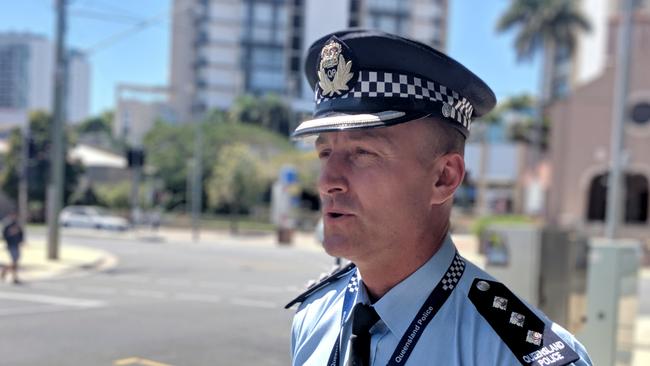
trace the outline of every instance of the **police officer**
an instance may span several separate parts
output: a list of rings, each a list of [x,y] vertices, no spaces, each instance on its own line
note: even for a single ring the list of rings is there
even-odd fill
[[[315,92],[315,118],[298,125],[293,137],[318,135],[315,143],[321,163],[319,186],[324,222],[324,249],[331,255],[349,259],[352,263],[329,276],[287,305],[300,304],[292,325],[292,357],[294,365],[568,365],[591,365],[590,360],[584,348],[572,335],[511,293],[507,288],[458,254],[448,232],[453,195],[463,180],[465,172],[463,152],[472,117],[488,113],[496,103],[494,94],[484,82],[462,65],[444,54],[424,44],[382,32],[356,29],[337,32],[319,39],[309,49],[305,65],[306,75]]]

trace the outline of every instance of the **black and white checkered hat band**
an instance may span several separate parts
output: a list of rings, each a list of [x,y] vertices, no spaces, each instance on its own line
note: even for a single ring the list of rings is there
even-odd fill
[[[332,98],[320,95],[320,88],[316,86],[315,100],[317,110],[319,104],[336,99],[359,98],[410,98],[418,100],[426,100],[441,103],[441,112],[443,116],[457,121],[469,131],[473,108],[467,99],[461,96],[455,91],[435,82],[411,75],[377,71],[360,71],[355,85],[348,93]]]

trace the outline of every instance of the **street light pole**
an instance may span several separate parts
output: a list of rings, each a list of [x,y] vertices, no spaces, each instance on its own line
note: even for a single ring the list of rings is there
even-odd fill
[[[67,61],[65,45],[66,19],[66,0],[56,0],[57,21],[56,26],[56,41],[54,79],[54,90],[53,121],[51,127],[52,150],[50,156],[50,180],[47,190],[47,210],[48,238],[47,257],[51,260],[56,260],[59,256],[59,214],[63,202],[64,166],[65,157],[63,151],[63,138],[65,107],[65,86],[67,70]]]
[[[623,5],[618,39],[613,111],[612,117],[610,173],[608,179],[605,234],[607,238],[612,239],[616,238],[618,226],[622,220],[622,199],[624,195],[622,160],[622,152],[624,145],[624,130],[626,118],[626,109],[629,80],[630,59],[633,14],[637,4],[638,0],[625,0]]]
[[[202,153],[203,137],[202,120],[196,117],[195,122],[194,155],[193,164],[192,195],[192,235],[193,241],[198,242],[200,239],[200,221],[202,205]]]
[[[30,130],[29,121],[27,121],[21,131],[22,135],[22,144],[20,164],[18,174],[19,178],[18,197],[18,222],[23,229],[26,227],[28,214],[28,189],[29,167],[30,134]]]

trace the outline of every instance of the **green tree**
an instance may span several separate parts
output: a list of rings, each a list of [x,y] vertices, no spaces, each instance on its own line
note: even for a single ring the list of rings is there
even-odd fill
[[[112,135],[113,129],[114,112],[109,110],[102,113],[100,115],[88,118],[81,123],[76,127],[77,132],[81,134],[94,133],[100,133],[105,134]]]
[[[46,197],[46,187],[49,181],[49,150],[51,145],[50,128],[52,121],[52,116],[44,112],[33,112],[29,118],[31,149],[31,154],[28,164],[29,169],[28,176],[28,193],[30,204],[37,203],[33,206],[44,208]],[[9,152],[5,161],[5,166],[0,177],[0,185],[6,194],[12,197],[17,197],[18,192],[19,168],[21,154],[23,143],[20,130],[16,129],[11,132]],[[79,162],[71,162],[66,160],[65,167],[64,200],[65,204],[69,203],[70,198],[76,188],[80,176],[83,172],[83,168]],[[67,146],[71,135],[67,133],[64,139],[64,153],[67,157]],[[40,218],[44,217],[44,212],[35,215]]]
[[[144,144],[147,155],[147,164],[155,169],[155,175],[162,180],[165,192],[169,193],[168,209],[181,208],[186,202],[188,175],[191,171],[191,164],[193,153],[194,130],[195,126],[190,124],[171,125],[159,121],[144,139]],[[222,147],[235,142],[240,142],[252,147],[259,158],[270,159],[285,152],[294,151],[290,142],[287,138],[259,126],[248,124],[226,122],[222,113],[213,111],[202,125],[203,143],[204,148],[202,152],[204,186],[212,174],[212,169],[216,162]]]
[[[265,183],[260,170],[258,159],[248,145],[240,143],[234,143],[221,148],[216,164],[212,168],[212,173],[207,185],[207,191],[210,206],[214,209],[227,207],[232,215],[232,231],[237,232],[236,215],[250,212],[254,205],[259,202],[264,189]]]
[[[538,52],[543,52],[543,63],[541,71],[541,86],[538,104],[538,115],[540,119],[537,121],[539,131],[534,134],[534,145],[541,149],[542,139],[542,124],[545,106],[552,100],[553,78],[556,73],[555,55],[558,50],[566,50],[571,56],[575,49],[577,36],[581,32],[590,30],[590,24],[577,7],[577,2],[572,0],[513,0],[508,8],[498,21],[496,31],[503,32],[516,29],[515,48],[519,60],[529,60]]]
[[[261,126],[286,136],[289,135],[291,111],[287,103],[279,96],[275,94],[268,94],[262,97],[258,97],[250,95],[244,95],[237,98],[233,104],[228,114],[230,122],[252,124]]]
[[[555,73],[555,55],[558,49],[565,49],[572,55],[575,49],[577,36],[581,31],[590,31],[590,24],[577,7],[577,2],[572,0],[514,0],[506,11],[499,19],[497,25],[497,31],[502,32],[516,29],[515,48],[519,60],[530,60],[536,53],[540,52],[544,54],[542,73],[542,88],[540,96],[542,104],[548,102],[551,94],[552,78]]]

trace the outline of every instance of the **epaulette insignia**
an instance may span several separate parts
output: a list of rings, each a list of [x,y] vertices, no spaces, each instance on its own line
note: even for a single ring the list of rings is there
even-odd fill
[[[477,310],[514,354],[522,365],[537,365],[560,366],[567,365],[579,359],[578,355],[548,326],[504,285],[498,282],[482,279],[474,279],[468,296]]]
[[[286,310],[295,304],[305,302],[303,301],[317,291],[331,283],[345,276],[357,267],[352,263],[351,263],[343,267],[336,269],[328,275],[321,278],[320,281],[309,286],[309,288],[304,292],[288,303],[285,307]]]

